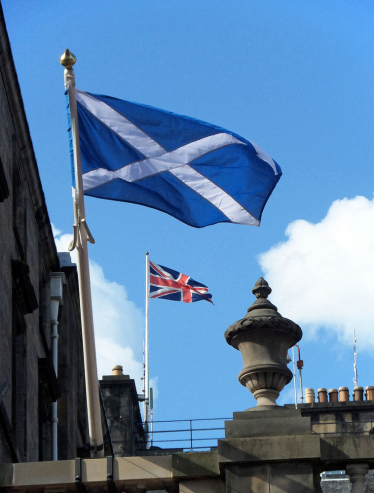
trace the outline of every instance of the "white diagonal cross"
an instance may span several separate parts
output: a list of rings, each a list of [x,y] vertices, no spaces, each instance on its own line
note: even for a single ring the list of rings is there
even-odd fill
[[[259,221],[255,218],[228,194],[189,165],[192,161],[210,152],[228,145],[236,144],[247,145],[231,135],[224,132],[203,138],[180,147],[168,153],[164,148],[125,117],[105,103],[84,92],[77,90],[77,101],[112,131],[147,158],[127,165],[115,171],[99,168],[88,172],[83,175],[83,184],[84,192],[119,178],[128,182],[133,182],[165,171],[169,171],[188,187],[193,190],[221,211],[232,222],[242,224],[259,225]],[[275,163],[262,149],[253,144],[258,156],[270,165],[277,175]]]

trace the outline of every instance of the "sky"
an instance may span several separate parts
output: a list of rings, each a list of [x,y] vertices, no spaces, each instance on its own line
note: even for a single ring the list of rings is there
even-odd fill
[[[140,394],[145,310],[145,251],[150,251],[150,260],[184,273],[209,286],[215,306],[203,301],[191,304],[150,299],[150,375],[155,393],[154,420],[229,417],[256,404],[252,396],[236,379],[243,363],[238,351],[226,344],[223,334],[230,325],[245,316],[247,308],[256,300],[250,291],[259,277],[264,275],[273,290],[270,298],[282,315],[300,324],[304,334],[300,343],[304,388],[348,386],[353,392],[353,329],[358,339],[358,385],[373,385],[374,263],[373,137],[374,127],[374,31],[374,5],[372,1],[320,0],[253,0],[209,1],[91,1],[1,0],[50,218],[59,250],[65,250],[72,233],[73,215],[63,72],[58,59],[67,47],[77,56],[75,72],[78,89],[142,103],[207,121],[228,129],[258,144],[280,164],[284,174],[265,207],[260,228],[222,223],[201,229],[192,228],[161,212],[136,205],[86,198],[87,222],[96,241],[89,249],[99,376],[111,373],[111,367],[120,363],[136,382]],[[293,403],[294,391],[292,382],[283,391],[277,403]]]

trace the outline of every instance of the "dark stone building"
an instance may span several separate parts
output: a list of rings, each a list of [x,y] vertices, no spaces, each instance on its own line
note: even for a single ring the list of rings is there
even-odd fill
[[[122,375],[122,366],[116,366],[113,370],[114,375],[104,376],[100,383],[103,400],[105,404],[105,411],[107,420],[111,435],[111,439],[113,446],[113,452],[116,457],[133,456],[146,448],[146,440],[139,405],[139,401],[134,380],[127,375]]]
[[[52,459],[52,404],[58,400],[58,458],[65,459],[76,457],[78,447],[84,446],[87,441],[86,411],[81,331],[76,267],[67,262],[61,266],[57,253],[22,100],[2,10],[0,5],[0,257],[1,272],[0,283],[0,463],[47,460]],[[61,283],[62,295],[58,301],[59,309],[58,380],[53,363],[53,339],[51,323],[51,277]]]

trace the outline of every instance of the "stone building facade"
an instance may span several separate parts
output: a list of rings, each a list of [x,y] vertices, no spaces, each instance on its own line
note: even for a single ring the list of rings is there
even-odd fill
[[[287,350],[302,337],[301,329],[291,321],[283,318],[267,298],[271,290],[264,279],[258,279],[253,291],[257,298],[244,318],[234,323],[225,334],[227,342],[242,353],[244,367],[239,376],[240,382],[253,393],[258,402],[257,408],[237,413],[225,425],[225,438],[218,441],[216,448],[205,452],[159,451],[147,450],[134,381],[123,375],[106,376],[101,382],[105,459],[87,459],[87,422],[77,272],[68,254],[57,254],[25,114],[2,11],[0,7],[0,302],[0,491],[9,493],[34,492],[78,492],[87,490],[92,493],[124,491],[131,493],[165,491],[172,493],[353,493],[374,491],[373,476],[369,471],[374,465],[374,401],[310,403],[295,409],[290,406],[279,407],[274,404],[279,393],[292,377],[286,363]],[[53,320],[51,308],[57,297],[52,286],[56,279],[60,282],[58,320]],[[58,366],[54,365],[53,356],[55,322],[59,323]],[[57,401],[57,443],[53,440],[53,408]],[[348,476],[321,476],[324,471],[345,470]],[[57,444],[57,460],[53,462],[53,442]]]
[[[77,277],[75,265],[61,265],[57,253],[22,100],[2,10],[0,5],[0,241],[0,332],[1,336],[0,355],[0,463],[47,460],[52,458],[52,403],[58,401],[59,436],[58,441],[58,456],[62,459],[77,457],[77,448],[84,446],[87,441],[86,407]],[[59,311],[58,380],[52,360],[51,297],[51,276],[61,280],[63,292]]]

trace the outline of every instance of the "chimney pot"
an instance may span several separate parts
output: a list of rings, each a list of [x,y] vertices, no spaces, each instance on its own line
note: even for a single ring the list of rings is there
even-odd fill
[[[365,395],[366,393],[366,399],[367,401],[371,401],[374,400],[374,386],[368,386],[364,389],[366,390]]]
[[[327,393],[327,389],[325,388],[319,388],[318,391],[318,401],[324,403],[328,402]]]
[[[354,387],[354,391],[353,398],[354,396],[354,401],[363,401],[363,387],[359,386],[355,386],[357,387]]]
[[[348,402],[349,400],[349,391],[348,387],[339,387],[339,396],[340,402]]]
[[[112,374],[115,375],[123,375],[123,367],[121,365],[117,365],[112,368]]]
[[[314,403],[315,401],[315,394],[314,389],[308,388],[306,389],[305,390],[305,402],[308,403]]]
[[[329,401],[332,402],[338,402],[338,390],[336,389],[329,389]]]

